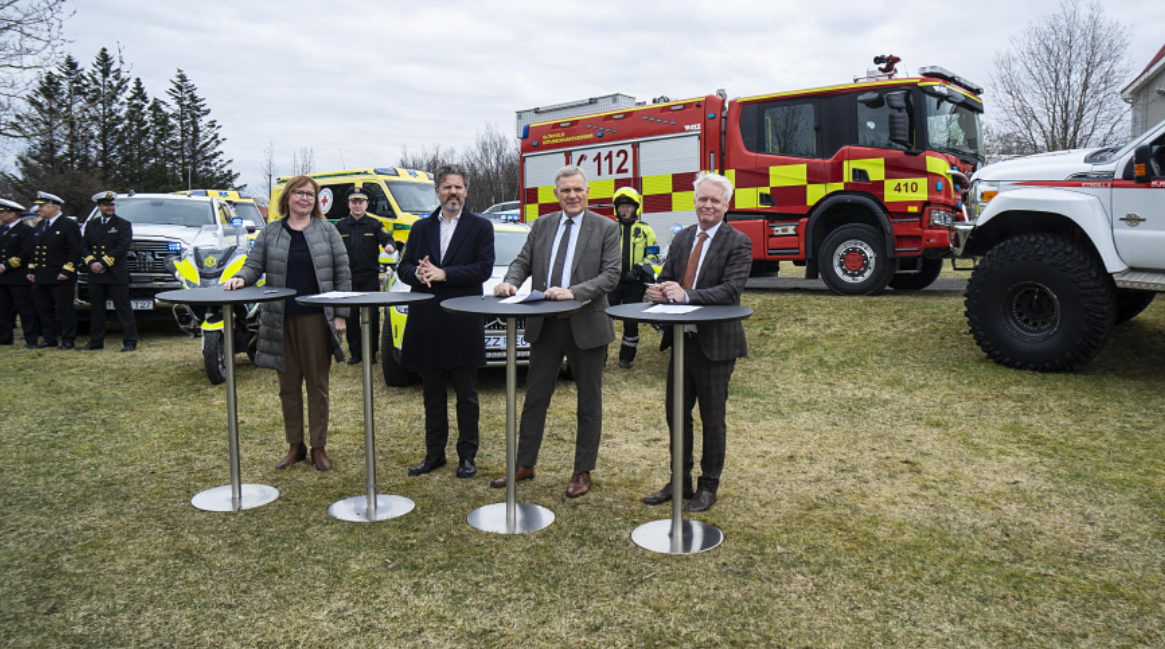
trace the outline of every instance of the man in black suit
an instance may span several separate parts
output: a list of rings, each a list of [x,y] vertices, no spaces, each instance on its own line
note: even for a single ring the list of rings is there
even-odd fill
[[[521,417],[515,481],[532,479],[545,427],[545,421],[564,355],[574,375],[577,392],[577,427],[574,467],[566,495],[573,499],[589,493],[592,472],[596,465],[602,429],[602,379],[607,347],[615,338],[614,327],[605,312],[609,305],[607,295],[617,287],[620,274],[619,227],[612,220],[586,209],[590,189],[584,171],[571,164],[557,171],[554,192],[563,210],[537,218],[523,247],[507,271],[504,281],[494,288],[496,297],[512,296],[529,276],[533,289],[544,293],[547,299],[579,300],[584,306],[567,317],[528,318],[524,336],[531,345],[529,369],[526,380],[526,396]],[[504,475],[490,483],[493,488],[505,488],[508,479]]]
[[[747,355],[747,345],[742,322],[685,326],[683,430],[684,498],[691,498],[684,510],[690,512],[705,511],[715,504],[726,451],[726,405],[729,383],[737,359]],[[683,230],[673,238],[658,284],[647,292],[649,301],[698,305],[738,305],[748,277],[752,259],[750,238],[724,222],[733,191],[732,183],[722,175],[700,172],[695,183],[695,204],[698,223]],[[698,399],[703,427],[703,451],[698,489],[692,495],[691,476],[693,468],[693,407]],[[658,505],[670,501],[673,496],[670,481],[662,490],[642,498],[647,505]],[[666,411],[668,426],[672,427],[674,362],[669,364]],[[665,334],[662,349],[671,345],[672,333],[670,328]]]
[[[458,478],[470,478],[476,474],[475,456],[479,445],[479,405],[477,391],[477,367],[486,364],[483,317],[446,313],[439,304],[449,298],[482,295],[484,282],[491,276],[495,259],[493,226],[489,221],[465,209],[467,172],[459,165],[451,164],[437,169],[435,187],[440,206],[432,215],[413,224],[397,273],[416,292],[433,293],[434,299],[411,305],[401,347],[401,366],[422,374],[426,428],[426,455],[422,462],[408,471],[409,476],[424,475],[446,464],[445,452],[449,434],[447,403],[447,385],[451,381],[456,394]]]
[[[77,278],[77,268],[81,260],[80,250],[81,230],[74,220],[61,216],[62,199],[46,192],[38,192],[39,215],[41,220],[34,229],[34,256],[29,266],[28,279],[34,283],[33,293],[44,339],[36,348],[56,347],[60,349],[75,349],[76,319],[74,303]]]
[[[0,199],[0,345],[14,345],[15,317],[19,313],[26,348],[36,347],[39,330],[39,323],[32,295],[32,284],[25,274],[33,254],[33,227],[20,220],[19,215],[25,211],[22,206],[10,200]]]
[[[116,193],[107,190],[93,196],[99,212],[87,221],[82,232],[81,247],[82,263],[88,272],[87,282],[89,294],[91,320],[89,342],[78,351],[103,349],[106,330],[106,298],[113,302],[117,317],[123,328],[123,352],[135,352],[138,338],[135,320],[130,299],[129,285],[130,277],[126,259],[132,240],[132,226],[130,222],[116,215]]]

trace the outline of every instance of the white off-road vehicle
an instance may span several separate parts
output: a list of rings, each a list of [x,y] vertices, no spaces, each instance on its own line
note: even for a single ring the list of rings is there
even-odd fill
[[[1026,157],[986,166],[974,174],[969,190],[966,221],[952,225],[951,248],[956,257],[982,257],[973,272],[964,296],[969,328],[979,346],[995,362],[1009,367],[1047,372],[1072,371],[1086,364],[1104,347],[1114,326],[1134,317],[1148,307],[1158,292],[1165,292],[1165,120],[1124,146],[1099,149],[1062,151]]]

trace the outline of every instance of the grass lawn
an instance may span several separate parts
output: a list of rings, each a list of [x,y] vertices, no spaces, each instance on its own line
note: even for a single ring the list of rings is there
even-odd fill
[[[197,343],[163,327],[146,334],[136,354],[59,352],[0,347],[0,644],[6,647],[989,647],[1161,647],[1165,641],[1165,299],[1117,330],[1105,351],[1079,374],[1043,375],[1003,369],[986,360],[967,333],[959,291],[842,299],[820,291],[749,291],[743,302],[758,312],[747,324],[751,356],[738,363],[728,407],[728,457],[718,505],[698,518],[722,528],[726,543],[700,556],[674,557],[643,552],[629,540],[632,528],[671,513],[638,502],[669,479],[663,405],[666,359],[649,331],[633,371],[610,362],[605,379],[604,438],[592,493],[575,501],[564,497],[573,457],[575,386],[560,382],[535,480],[519,485],[519,499],[551,507],[558,519],[539,533],[509,538],[477,532],[464,523],[470,510],[505,498],[487,482],[504,471],[504,372],[482,372],[482,444],[477,478],[458,481],[451,466],[413,480],[404,475],[423,455],[421,388],[376,388],[380,492],[409,496],[418,507],[406,517],[370,525],[340,523],[326,514],[329,503],[364,492],[360,367],[334,366],[329,451],[337,470],[321,474],[303,463],[281,473],[272,468],[285,452],[275,373],[254,368],[241,355],[238,376],[243,480],[276,486],[282,497],[270,505],[233,515],[198,512],[188,502],[197,491],[228,483],[224,390],[205,381]]]

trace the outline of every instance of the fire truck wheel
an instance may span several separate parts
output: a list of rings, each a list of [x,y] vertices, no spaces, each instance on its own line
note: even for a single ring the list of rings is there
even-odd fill
[[[883,238],[874,227],[862,224],[850,224],[838,228],[826,237],[819,253],[821,277],[830,289],[840,295],[869,295],[881,292],[893,278],[897,266],[896,261],[887,257]]]
[[[381,362],[384,380],[388,387],[406,387],[412,384],[415,378],[414,374],[401,366],[399,362],[399,357],[392,338],[391,323],[384,322],[382,331],[381,352]]]
[[[1157,293],[1152,291],[1142,291],[1127,289],[1117,289],[1117,307],[1116,324],[1118,325],[1134,318],[1146,309],[1153,301]]]
[[[891,279],[889,286],[898,291],[922,290],[931,285],[938,278],[943,266],[943,259],[930,259],[921,261],[921,267],[918,272],[909,274],[897,273]]]
[[[1045,372],[1072,372],[1093,359],[1108,340],[1116,319],[1117,299],[1114,285],[1098,258],[1082,245],[1060,235],[1038,233],[1017,236],[998,245],[987,254],[973,273],[965,293],[965,312],[971,332],[980,348],[995,362],[1007,367]]]

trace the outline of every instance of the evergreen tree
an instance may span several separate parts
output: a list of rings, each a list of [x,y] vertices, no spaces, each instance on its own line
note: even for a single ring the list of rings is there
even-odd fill
[[[95,171],[107,181],[118,184],[119,159],[123,154],[125,139],[124,127],[126,104],[125,95],[129,80],[123,76],[121,57],[115,59],[106,48],[102,48],[94,60],[91,70],[85,76],[85,84],[89,93],[88,103],[90,107],[88,119],[93,136],[92,154]]]
[[[44,169],[58,170],[62,168],[64,143],[67,118],[63,101],[64,90],[60,78],[51,71],[46,71],[40,78],[31,95],[26,100],[29,109],[15,117],[16,130],[29,139],[29,145],[17,158],[17,164],[22,176]]]
[[[221,148],[224,142],[220,135],[221,126],[213,119],[207,120],[211,110],[205,106],[205,100],[198,96],[196,87],[183,71],[179,68],[167,93],[171,100],[174,148],[174,171],[193,188],[218,188],[225,189],[234,187],[239,175],[228,169],[233,160],[224,160]]]
[[[92,129],[88,117],[88,104],[89,92],[86,76],[77,61],[71,55],[66,57],[58,67],[57,73],[61,80],[64,92],[62,105],[67,116],[64,138],[63,162],[68,168],[84,171],[92,170]]]
[[[118,190],[133,189],[137,191],[147,190],[146,178],[151,159],[151,138],[150,101],[143,84],[140,78],[135,78],[127,99],[124,115],[120,156],[117,160],[117,169],[116,176],[119,183]]]
[[[171,171],[176,168],[174,161],[174,145],[173,140],[175,128],[169,108],[163,100],[155,97],[150,104],[148,111],[149,121],[149,135],[147,151],[147,158],[142,191],[159,192],[174,191],[185,187],[185,183],[179,182],[176,174]]]

